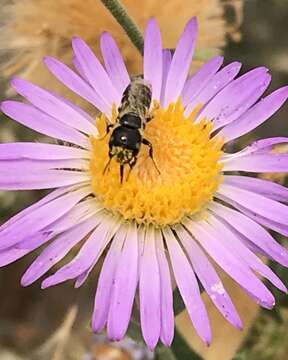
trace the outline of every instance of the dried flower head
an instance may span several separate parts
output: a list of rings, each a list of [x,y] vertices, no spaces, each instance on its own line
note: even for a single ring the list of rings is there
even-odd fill
[[[61,0],[57,1],[37,0],[13,0],[5,5],[1,10],[4,25],[0,32],[0,49],[8,50],[11,55],[6,57],[7,61],[2,62],[1,73],[8,79],[15,74],[44,86],[54,89],[61,86],[58,81],[54,83],[42,62],[43,57],[47,55],[55,56],[65,62],[71,64],[72,55],[70,41],[73,36],[81,36],[98,55],[98,39],[104,28],[108,30],[116,39],[120,46],[129,71],[136,74],[141,72],[141,56],[135,52],[134,46],[128,41],[127,36],[100,1],[90,0],[83,1],[79,0]],[[218,53],[220,48],[224,46],[227,33],[235,37],[238,33],[238,28],[241,21],[242,7],[242,0],[230,0],[223,2],[219,0],[175,0],[171,1],[159,0],[148,0],[141,3],[131,0],[125,0],[123,3],[139,25],[143,31],[150,16],[155,15],[163,31],[165,48],[174,48],[182,30],[183,24],[187,22],[191,13],[199,18],[201,25],[198,47],[202,56],[210,58]],[[223,17],[224,13],[224,5],[232,7],[235,11],[236,17],[233,25],[227,24]],[[203,61],[194,62],[196,69]],[[66,90],[61,88],[62,93]]]

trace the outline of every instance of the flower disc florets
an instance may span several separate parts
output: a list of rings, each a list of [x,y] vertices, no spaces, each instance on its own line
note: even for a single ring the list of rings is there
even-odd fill
[[[140,223],[152,223],[158,226],[177,223],[185,217],[201,210],[212,197],[218,186],[221,179],[219,159],[222,153],[221,151],[222,143],[215,138],[211,139],[210,136],[213,125],[204,119],[198,122],[194,122],[197,110],[187,118],[184,115],[184,108],[180,100],[175,104],[171,104],[166,110],[160,107],[155,108],[153,119],[146,125],[145,136],[153,144],[154,158],[160,173],[149,156],[147,147],[142,145],[136,166],[128,176],[129,170],[127,166],[124,182],[120,184],[119,165],[114,159],[109,166],[109,170],[104,173],[104,169],[108,161],[108,147],[109,135],[103,139],[92,138],[93,152],[91,163],[92,185],[95,196],[101,199],[104,207],[119,213],[126,219],[133,219]],[[104,118],[99,118],[98,123],[99,127],[103,126]]]

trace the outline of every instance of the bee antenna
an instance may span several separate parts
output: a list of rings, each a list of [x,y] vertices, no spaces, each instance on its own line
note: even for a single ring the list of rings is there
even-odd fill
[[[103,171],[103,175],[104,175],[109,167],[110,163],[111,163],[112,157],[110,157]]]
[[[106,130],[105,134],[101,137],[98,137],[97,140],[101,140],[100,141],[105,139],[105,138],[109,133],[111,128],[114,127],[114,124],[106,124]]]
[[[151,158],[156,169],[158,173],[158,175],[161,175],[161,173],[153,157],[151,157]]]
[[[154,165],[159,175],[161,174],[159,169],[154,159],[153,152],[153,148],[151,142],[144,138],[143,137],[142,142],[143,144],[149,147],[149,156],[153,162]]]
[[[124,165],[122,163],[120,166],[120,179],[121,185],[123,182],[124,169]]]
[[[130,174],[136,163],[137,159],[135,156],[133,159],[129,164],[129,171],[127,177],[126,181],[127,179],[127,182],[130,176]]]
[[[130,166],[126,179],[127,182],[129,179],[132,168]]]

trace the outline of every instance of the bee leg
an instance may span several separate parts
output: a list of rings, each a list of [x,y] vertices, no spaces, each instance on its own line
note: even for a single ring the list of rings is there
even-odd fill
[[[120,179],[121,185],[123,183],[124,169],[124,165],[122,164],[120,164]]]
[[[155,161],[153,155],[153,148],[151,142],[144,138],[143,137],[142,142],[143,144],[149,147],[149,156],[152,160],[155,167],[159,175],[161,174]]]
[[[151,121],[152,120],[154,116],[151,114],[146,117],[146,121],[147,123]]]
[[[107,124],[106,127],[106,131],[105,135],[99,138],[96,139],[98,140],[102,140],[107,136],[110,131],[111,128],[115,126],[112,124]]]
[[[155,107],[155,103],[153,109],[149,111],[149,112],[146,116],[146,123],[150,122],[155,116],[155,112],[157,109],[158,107],[159,109],[159,105],[156,105]]]
[[[111,163],[112,157],[110,153],[109,154],[109,159],[106,165],[105,166],[105,167],[103,171],[103,175],[104,175],[109,167],[110,163]]]
[[[137,161],[137,158],[135,157],[133,157],[129,164],[129,171],[127,177],[126,181],[127,180],[128,181],[130,174]]]

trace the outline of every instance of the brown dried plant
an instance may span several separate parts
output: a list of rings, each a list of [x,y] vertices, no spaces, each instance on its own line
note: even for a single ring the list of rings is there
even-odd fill
[[[72,54],[70,42],[73,36],[78,35],[85,39],[98,54],[98,46],[99,36],[105,29],[114,35],[123,53],[129,69],[133,73],[139,73],[141,69],[141,58],[120,26],[99,0],[3,0],[4,4],[1,10],[0,49],[5,51],[4,61],[2,61],[1,72],[5,80],[13,76],[18,75],[51,88],[60,87],[44,67],[41,59],[46,55],[54,56],[71,65]],[[121,1],[143,31],[148,19],[152,16],[156,17],[161,27],[165,47],[174,48],[185,23],[193,14],[199,18],[200,28],[200,36],[197,46],[200,55],[209,58],[218,53],[224,45],[227,34],[239,39],[238,27],[241,22],[242,6],[242,0],[153,0],[147,0],[140,2],[132,0]],[[224,12],[227,5],[234,9],[234,22],[229,24],[224,19]],[[195,64],[195,69],[199,64],[199,60]]]

